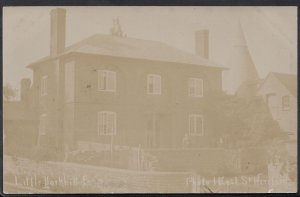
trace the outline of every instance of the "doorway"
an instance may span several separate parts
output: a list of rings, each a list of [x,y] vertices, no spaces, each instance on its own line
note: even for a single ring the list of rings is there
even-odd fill
[[[147,127],[146,130],[146,147],[149,148],[158,148],[160,145],[160,116],[156,113],[146,114]]]

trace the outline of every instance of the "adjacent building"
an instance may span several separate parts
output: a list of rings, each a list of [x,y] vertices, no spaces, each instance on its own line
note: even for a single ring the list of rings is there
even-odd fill
[[[264,99],[264,100],[268,106],[274,120],[278,121],[281,130],[287,133],[289,137],[289,140],[287,144],[288,151],[291,156],[294,157],[297,155],[297,76],[292,74],[288,74],[271,72],[261,83],[260,87],[257,91],[257,95]]]
[[[282,130],[288,133],[292,138],[296,138],[297,124],[297,76],[290,74],[276,73],[272,72],[265,78],[257,92],[257,95],[263,97],[269,108],[271,113],[274,120],[278,121],[279,124]]]

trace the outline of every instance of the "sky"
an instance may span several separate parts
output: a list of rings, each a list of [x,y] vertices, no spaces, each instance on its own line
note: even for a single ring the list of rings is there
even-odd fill
[[[260,78],[264,78],[269,72],[297,73],[297,7],[218,7],[214,6],[208,7],[135,7],[65,7],[67,12],[66,21],[66,47],[96,33],[108,34],[114,17],[119,17],[123,30],[129,37],[160,41],[191,53],[195,52],[194,34],[197,30],[208,29],[210,34],[209,47],[209,58],[214,61],[229,68],[232,56],[233,45],[236,38],[239,21],[243,23],[243,31],[247,40],[248,48]],[[50,50],[50,10],[56,7],[5,7],[3,11],[3,85],[8,83],[19,90],[20,79],[25,78],[32,78],[32,71],[25,66],[48,55]],[[231,70],[224,72],[223,89],[229,92],[227,73]]]

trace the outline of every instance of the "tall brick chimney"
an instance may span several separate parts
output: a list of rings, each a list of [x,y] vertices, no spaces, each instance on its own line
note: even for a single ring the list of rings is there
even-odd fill
[[[209,57],[209,31],[207,29],[203,29],[203,30],[196,31],[195,36],[195,50],[196,54],[204,58],[208,59]]]
[[[66,22],[66,10],[61,8],[57,8],[52,10],[51,10],[50,14],[51,18],[51,23],[50,42],[50,55],[53,56],[57,55],[63,52],[65,48],[65,42]]]

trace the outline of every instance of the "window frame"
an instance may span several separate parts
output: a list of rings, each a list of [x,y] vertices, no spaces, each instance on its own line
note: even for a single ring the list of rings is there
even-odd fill
[[[46,75],[42,76],[41,78],[40,87],[41,85],[40,91],[40,95],[43,96],[47,95],[48,93],[48,76]]]
[[[283,97],[282,95],[281,101],[282,107],[282,111],[286,111],[290,110],[290,96],[286,95],[285,95]],[[286,101],[283,99],[287,98],[287,100]],[[288,103],[283,103],[286,102]],[[286,104],[288,105],[285,105]]]
[[[202,78],[192,77],[191,76],[188,80],[188,93],[189,97],[198,98],[202,98],[204,95],[204,86],[203,84],[204,82]],[[197,90],[197,83],[200,82],[198,89],[199,88],[201,89]],[[195,91],[191,92],[191,90],[192,89]]]
[[[188,118],[189,124],[188,122],[189,126],[189,135],[192,136],[204,136],[204,119],[202,114],[196,113],[192,113],[194,114],[189,114],[189,120]],[[197,118],[200,118],[202,122],[201,127],[202,127],[200,131],[201,132],[196,132],[192,132],[192,128],[191,121],[193,121],[193,127],[196,128],[196,131],[197,131]]]
[[[148,74],[147,77],[147,94],[152,95],[161,95],[162,93],[162,79],[161,75],[155,74]],[[153,89],[151,93],[149,86],[150,88],[151,79],[152,77],[152,81]]]
[[[116,124],[117,126],[117,116],[116,112],[110,111],[98,111],[97,116],[97,120],[98,136],[115,136],[117,131]],[[109,127],[109,125],[104,131],[104,126],[105,125],[109,124],[109,120],[108,116],[111,116],[109,115],[113,115],[113,125]],[[107,129],[111,127],[114,129],[110,132],[105,131],[105,130],[109,130]],[[101,120],[102,121],[102,127],[101,124]],[[104,121],[106,123],[104,124],[103,124]]]
[[[98,91],[107,92],[116,92],[117,79],[116,78],[116,72],[111,70],[101,69],[100,69],[97,71],[98,83],[97,87]],[[105,87],[103,88],[101,87],[103,83],[101,74],[102,75],[103,73],[105,77],[104,82],[105,80]],[[107,84],[112,83],[112,88],[108,89],[109,85]],[[109,75],[113,76],[112,77],[110,80],[109,76],[110,77]],[[111,80],[113,81],[110,81]]]

